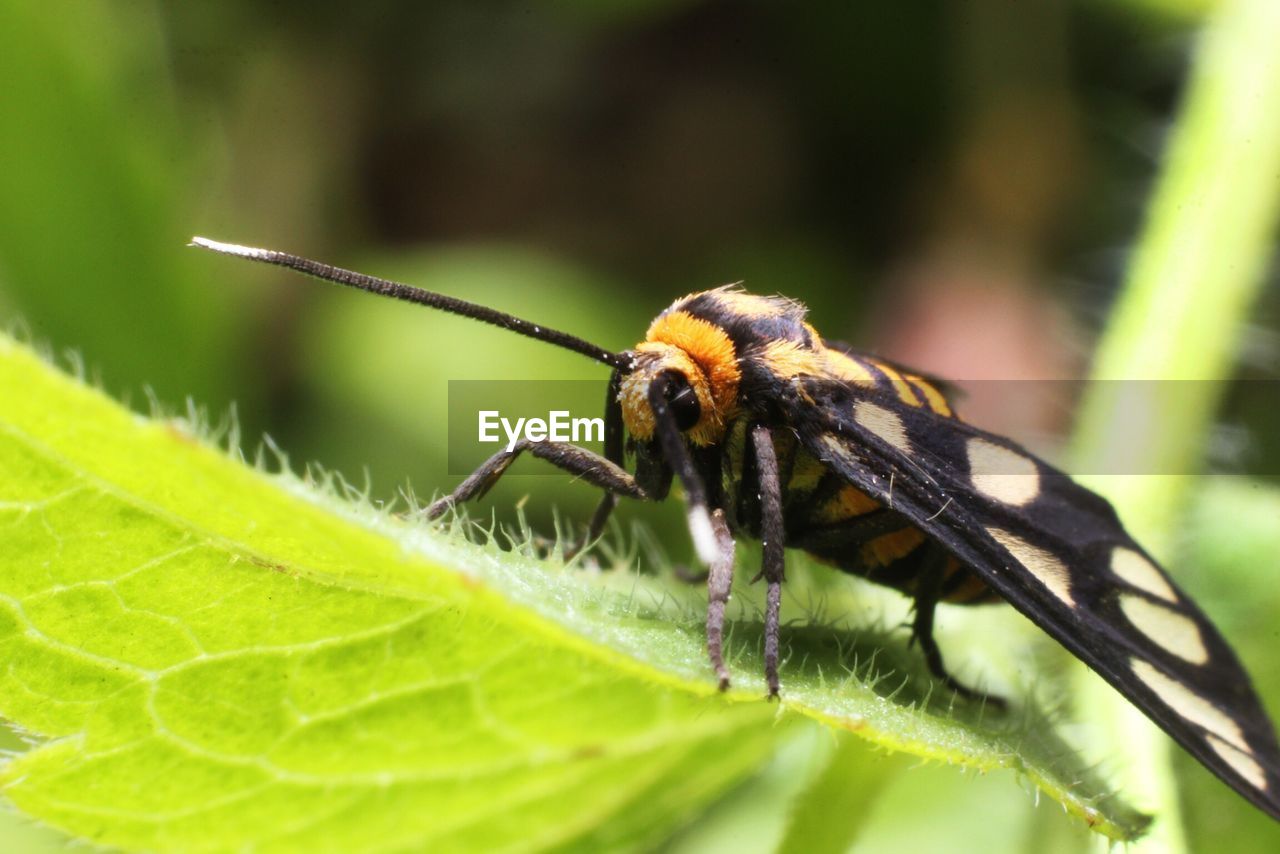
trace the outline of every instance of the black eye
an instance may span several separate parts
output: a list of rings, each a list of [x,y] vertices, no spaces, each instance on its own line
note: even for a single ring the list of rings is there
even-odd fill
[[[667,374],[664,395],[670,406],[678,428],[682,432],[692,428],[697,424],[700,418],[701,410],[696,394],[683,374],[672,370]]]

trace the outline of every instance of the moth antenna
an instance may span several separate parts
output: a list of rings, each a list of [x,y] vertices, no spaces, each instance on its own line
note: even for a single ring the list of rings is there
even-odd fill
[[[193,237],[189,245],[236,257],[287,268],[318,279],[440,310],[480,321],[584,355],[594,360],[624,371],[630,370],[631,360],[627,354],[614,353],[576,336],[540,325],[488,307],[405,284],[360,273],[284,252],[221,242],[197,236]]]
[[[705,486],[685,444],[666,396],[667,378],[660,374],[649,385],[648,398],[655,417],[655,429],[666,460],[679,479],[684,490],[687,506],[688,525],[698,556],[703,563],[710,566],[718,559],[720,551],[708,509]]]

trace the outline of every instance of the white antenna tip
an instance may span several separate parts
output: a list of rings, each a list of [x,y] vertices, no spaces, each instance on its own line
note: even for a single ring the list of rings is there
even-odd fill
[[[229,243],[221,242],[198,236],[194,236],[188,245],[207,249],[224,254],[253,259],[263,259],[272,254],[267,250]]]
[[[688,514],[688,524],[696,551],[701,561],[707,565],[711,565],[720,558],[720,551],[710,517],[705,506],[690,507]]]

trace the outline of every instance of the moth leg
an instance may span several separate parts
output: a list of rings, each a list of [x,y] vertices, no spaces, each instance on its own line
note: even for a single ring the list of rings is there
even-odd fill
[[[767,584],[764,649],[766,681],[770,700],[779,696],[780,685],[778,676],[781,587],[785,572],[784,530],[778,462],[769,429],[761,424],[752,429],[752,439],[760,488],[761,534],[763,557],[761,573]]]
[[[616,369],[611,375],[606,394],[604,422],[604,458],[620,468],[624,467],[624,428],[619,395],[623,373]],[[607,490],[592,515],[583,538],[572,545],[564,553],[565,560],[571,559],[601,536],[617,502],[617,493]]]
[[[568,560],[574,557],[601,536],[617,502],[617,495],[613,492],[605,492],[593,513],[584,536],[564,550],[564,559]]]
[[[591,484],[605,490],[612,495],[622,495],[643,500],[648,497],[629,473],[616,464],[592,452],[568,443],[550,442],[533,442],[523,438],[510,449],[497,452],[469,476],[450,494],[435,501],[425,511],[426,518],[435,519],[457,504],[483,496],[504,473],[521,453],[526,451]]]
[[[988,695],[970,688],[957,681],[946,670],[939,647],[933,635],[935,611],[941,597],[948,555],[940,549],[933,548],[925,558],[915,589],[914,616],[911,643],[919,643],[930,672],[951,690],[968,700],[981,701],[1002,709],[1007,705],[1002,698]]]
[[[706,629],[708,654],[718,680],[719,691],[727,690],[730,683],[730,676],[723,659],[723,631],[726,604],[729,598],[733,575],[735,544],[722,510],[717,508],[710,515],[712,529],[717,549],[717,558],[710,562],[707,576],[708,588],[708,603]]]

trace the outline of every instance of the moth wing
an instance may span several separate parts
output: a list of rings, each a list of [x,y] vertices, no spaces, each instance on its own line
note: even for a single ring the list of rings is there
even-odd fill
[[[879,356],[872,357],[844,342],[823,339],[822,343],[825,348],[845,355],[859,362],[868,362],[889,367],[902,376],[922,380],[938,392],[946,403],[952,408],[966,397],[965,390],[956,383],[928,372],[921,371],[893,360]]]
[[[1239,660],[1218,631],[1159,565],[1127,534],[1110,504],[1013,442],[920,406],[908,406],[883,387],[870,388],[827,378],[805,378],[783,395],[783,414],[806,448],[860,490],[906,517],[984,579],[989,586],[1109,682],[1214,773],[1266,813],[1280,819],[1280,753],[1273,728]]]

